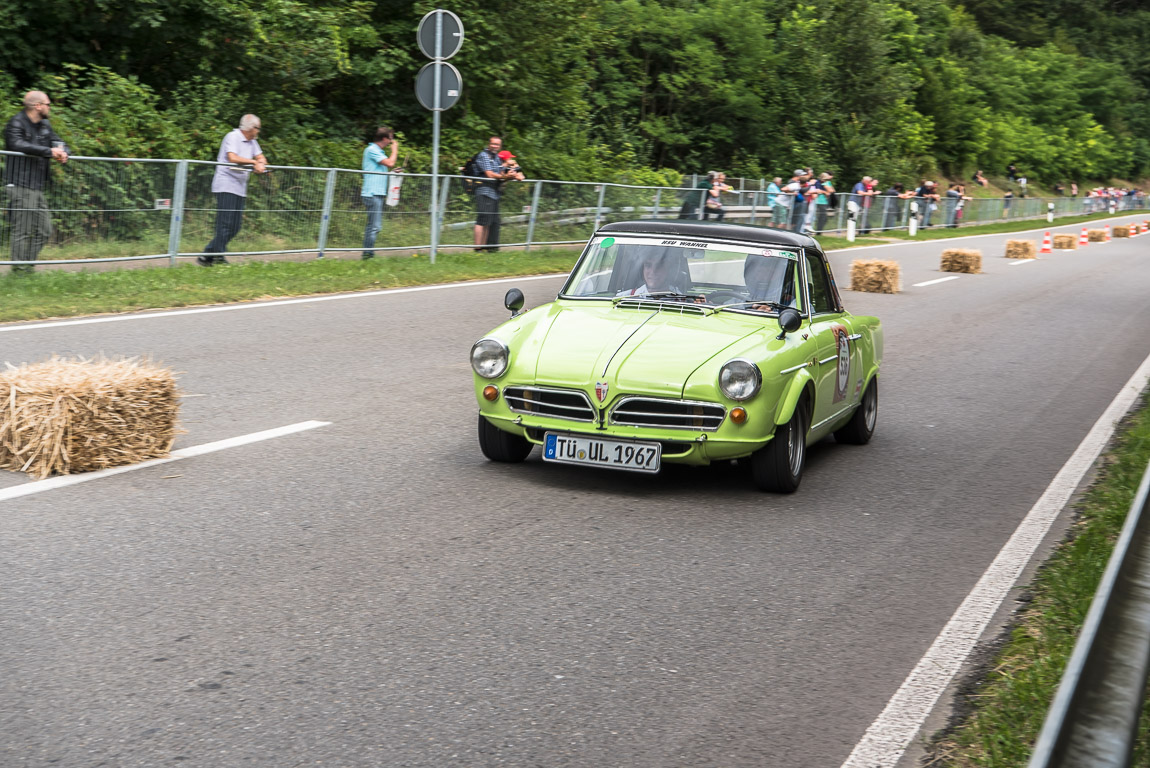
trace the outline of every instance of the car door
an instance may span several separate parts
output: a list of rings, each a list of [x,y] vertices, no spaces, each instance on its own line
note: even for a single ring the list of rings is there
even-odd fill
[[[812,430],[825,426],[854,405],[857,400],[855,382],[861,375],[861,354],[857,348],[850,321],[842,309],[824,257],[814,249],[803,249],[803,271],[810,322],[811,339],[815,345],[815,364],[812,371],[816,384],[816,399],[812,423]]]

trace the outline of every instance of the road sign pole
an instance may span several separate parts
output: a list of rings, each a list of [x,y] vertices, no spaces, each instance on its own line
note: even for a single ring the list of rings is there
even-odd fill
[[[440,129],[440,118],[441,106],[440,95],[442,68],[439,64],[442,54],[443,32],[443,14],[436,14],[435,22],[436,26],[435,37],[433,117],[433,136],[432,181],[430,206],[431,236],[430,263],[435,264],[439,237],[438,216],[438,172]]]

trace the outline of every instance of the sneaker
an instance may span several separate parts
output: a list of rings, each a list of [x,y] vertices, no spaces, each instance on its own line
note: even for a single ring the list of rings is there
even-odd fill
[[[196,257],[196,260],[199,265],[205,267],[210,267],[214,265],[214,261],[210,257],[201,255]]]
[[[361,256],[361,260],[368,260],[374,258],[374,253],[370,252],[364,252]]]
[[[229,263],[225,256],[221,255],[216,255],[214,258],[214,263],[217,265],[228,265]]]

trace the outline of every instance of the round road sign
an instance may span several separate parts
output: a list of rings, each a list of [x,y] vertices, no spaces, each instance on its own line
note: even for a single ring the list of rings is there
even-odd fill
[[[443,61],[432,61],[425,65],[419,72],[416,79],[415,89],[417,98],[422,106],[426,109],[434,111],[441,111],[449,109],[456,104],[459,99],[462,88],[462,80],[459,71],[452,65]],[[440,88],[437,100],[435,90],[435,67],[440,68]]]
[[[427,57],[433,59],[448,59],[455,55],[461,48],[464,38],[464,30],[461,20],[454,13],[442,9],[438,9],[428,13],[420,21],[417,32],[417,39],[420,50]],[[436,17],[442,18],[442,37],[441,48],[437,57],[435,48],[436,36]]]

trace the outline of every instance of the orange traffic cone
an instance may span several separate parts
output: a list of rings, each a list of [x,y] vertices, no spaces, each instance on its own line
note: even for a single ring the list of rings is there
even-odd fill
[[[1142,233],[1150,233],[1150,220],[1143,222],[1142,227]]]
[[[1079,241],[1079,245],[1080,247],[1089,245],[1088,229],[1084,227],[1082,230]]]
[[[1110,226],[1105,224],[1104,228],[1105,234],[1104,242],[1110,242],[1111,240]]]
[[[1041,248],[1039,253],[1044,254],[1049,254],[1053,253],[1052,244],[1052,237],[1051,232],[1047,231],[1044,236]]]

